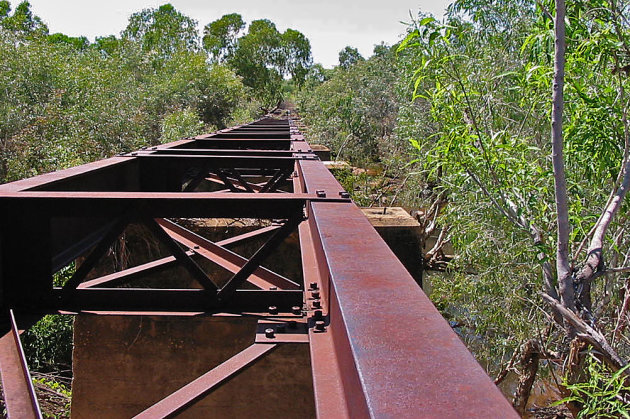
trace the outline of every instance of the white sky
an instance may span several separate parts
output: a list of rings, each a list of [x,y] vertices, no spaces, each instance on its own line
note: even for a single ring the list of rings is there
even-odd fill
[[[241,0],[237,1],[221,0],[170,0],[171,4],[182,13],[198,21],[200,30],[208,23],[228,13],[240,13],[248,24],[254,19],[267,18],[274,22],[280,31],[290,28],[300,31],[310,40],[314,61],[329,67],[338,64],[338,52],[347,45],[357,48],[366,58],[372,54],[373,46],[383,41],[390,45],[398,41],[406,28],[400,21],[410,21],[409,12],[416,16],[419,10],[441,17],[449,0],[366,0],[362,1],[332,0],[307,1],[303,0]],[[138,0],[112,0],[104,1],[68,0],[30,0],[33,12],[47,24],[51,33],[61,32],[71,36],[83,35],[92,40],[97,36],[118,35],[126,26],[129,15],[145,8],[154,8],[170,1]],[[16,6],[20,0],[10,0],[12,7]]]

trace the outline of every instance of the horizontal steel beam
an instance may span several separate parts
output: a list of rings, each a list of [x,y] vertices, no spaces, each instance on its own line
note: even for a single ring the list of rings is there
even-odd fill
[[[231,299],[222,302],[216,299],[216,292],[202,289],[108,288],[99,288],[94,287],[74,289],[70,295],[60,288],[53,288],[50,301],[42,301],[41,309],[58,310],[71,312],[88,311],[125,311],[198,312],[222,312],[239,313],[246,312],[267,313],[270,306],[276,306],[280,313],[292,313],[292,306],[301,305],[303,300],[303,293],[298,290],[236,290],[233,294]]]

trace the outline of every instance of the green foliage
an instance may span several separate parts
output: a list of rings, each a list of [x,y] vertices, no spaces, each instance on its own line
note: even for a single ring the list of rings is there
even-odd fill
[[[28,38],[20,42],[22,34],[0,29],[0,165],[0,180],[7,181],[84,163],[160,142],[162,118],[176,111],[188,108],[197,114],[197,119],[210,127],[226,127],[237,110],[242,113],[247,104],[246,92],[239,77],[224,65],[209,65],[203,52],[193,50],[183,34],[177,43],[169,38],[163,48],[152,43],[156,35],[167,36],[181,26],[187,28],[192,22],[169,8],[160,8],[152,12],[151,18],[139,25],[143,29],[135,32],[139,39],[105,37],[86,47],[84,38],[71,38],[61,34]],[[148,44],[169,53],[161,56],[156,68],[156,50],[146,50]]]
[[[238,36],[246,26],[240,14],[232,13],[223,16],[219,19],[206,25],[204,29],[203,44],[205,49],[215,61],[219,62],[223,61],[234,53]]]
[[[161,138],[163,142],[169,142],[186,137],[190,137],[201,134],[205,129],[203,122],[198,119],[198,114],[190,109],[185,109],[172,112],[163,118],[161,128],[162,134]]]
[[[0,27],[12,32],[21,37],[32,37],[46,35],[48,32],[48,28],[39,17],[32,14],[30,3],[27,1],[20,2],[12,14],[10,14],[11,9],[9,1],[4,0],[0,2]]]
[[[303,85],[309,69],[312,63],[310,43],[306,37],[298,31],[288,28],[284,33],[280,33],[273,22],[267,19],[254,20],[250,24],[246,33],[239,37],[240,33],[246,25],[239,14],[229,14],[205,26],[203,39],[204,47],[215,62],[226,62],[243,80],[243,84],[251,88],[253,93],[263,104],[267,108],[274,106],[283,99],[283,77],[290,75],[294,83],[299,87]]]
[[[347,69],[359,62],[364,60],[364,59],[357,49],[349,46],[347,46],[339,52],[339,66],[342,68]]]
[[[72,363],[72,346],[73,324],[73,316],[69,315],[48,315],[45,316],[21,336],[28,364],[31,369],[41,371],[68,370]]]
[[[563,384],[571,395],[555,404],[574,402],[581,406],[577,419],[588,418],[630,418],[630,407],[627,401],[630,391],[625,372],[630,365],[614,372],[607,367],[590,353],[587,358],[585,372],[588,381],[571,383],[565,378]]]
[[[199,40],[196,21],[180,13],[170,4],[165,4],[156,9],[145,9],[130,16],[128,25],[122,33],[122,37],[141,44],[143,51],[156,54],[157,61],[165,59],[182,50],[194,51],[198,49]]]
[[[443,23],[421,15],[399,47],[401,67],[414,103],[401,108],[396,133],[407,136],[417,153],[415,161],[425,174],[427,181],[449,201],[439,221],[448,226],[457,257],[450,267],[466,273],[437,278],[432,297],[444,308],[457,307],[451,313],[473,333],[470,342],[478,358],[495,364],[527,338],[540,335],[548,319],[542,310],[549,310],[538,297],[542,288],[541,262],[553,261],[556,224],[553,175],[550,163],[550,124],[553,42],[552,24],[547,11],[553,9],[553,2],[465,0],[453,2]],[[626,134],[624,125],[629,81],[615,70],[627,55],[618,51],[627,45],[628,27],[616,27],[608,2],[568,2],[565,104],[565,158],[570,199],[571,244],[573,252],[595,223],[619,172]],[[602,330],[610,330],[618,299],[619,282],[595,283],[593,315]],[[612,228],[617,238],[606,243],[605,253],[620,264],[630,245],[626,239],[627,217],[621,217]],[[553,349],[564,350],[563,333],[553,331],[547,343]],[[617,340],[616,349],[623,354],[630,354],[627,342]],[[540,241],[532,239],[531,225],[543,233]]]
[[[333,70],[326,70],[315,67],[307,77],[308,90],[299,95],[298,104],[310,131],[309,136],[311,140],[329,146],[337,159],[346,159],[355,164],[365,164],[386,158],[397,153],[391,152],[379,152],[394,145],[397,152],[399,143],[393,136],[399,104],[407,99],[400,96],[397,87],[396,56],[390,52],[376,55],[368,60],[357,62],[352,67],[346,68],[338,67]],[[402,150],[408,150],[408,144],[402,144]]]

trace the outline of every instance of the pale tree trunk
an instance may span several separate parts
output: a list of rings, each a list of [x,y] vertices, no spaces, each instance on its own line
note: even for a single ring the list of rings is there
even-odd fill
[[[552,159],[555,187],[555,195],[557,218],[557,256],[556,265],[560,300],[563,305],[570,310],[575,311],[575,302],[574,289],[571,269],[569,261],[569,233],[570,228],[568,214],[568,202],[563,152],[563,132],[562,125],[564,102],[563,91],[566,41],[565,36],[565,0],[556,0],[555,31],[555,47],[552,104]],[[568,334],[573,335],[572,327],[567,323]]]

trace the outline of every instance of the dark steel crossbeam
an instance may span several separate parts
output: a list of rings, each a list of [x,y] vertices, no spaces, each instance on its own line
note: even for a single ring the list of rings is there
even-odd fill
[[[266,313],[269,306],[276,306],[280,312],[290,313],[293,306],[302,304],[303,294],[300,290],[236,290],[232,295],[229,301],[217,301],[215,292],[211,290],[197,289],[166,289],[144,288],[102,288],[92,287],[73,290],[73,300],[60,303],[59,299],[62,295],[62,288],[53,288],[49,301],[43,301],[41,305],[43,312],[65,311],[69,312],[92,311],[143,311],[166,312],[199,312],[216,313],[220,312],[235,313]]]
[[[0,205],[9,207],[20,208],[30,207],[35,211],[54,217],[79,217],[89,215],[95,217],[118,215],[124,213],[125,209],[133,205],[140,207],[149,215],[156,218],[180,217],[185,218],[203,217],[210,218],[250,218],[273,219],[289,218],[302,213],[306,200],[338,202],[348,202],[348,199],[330,198],[321,198],[313,194],[240,193],[236,194],[217,194],[206,192],[187,193],[183,192],[124,192],[24,191],[0,194]]]

